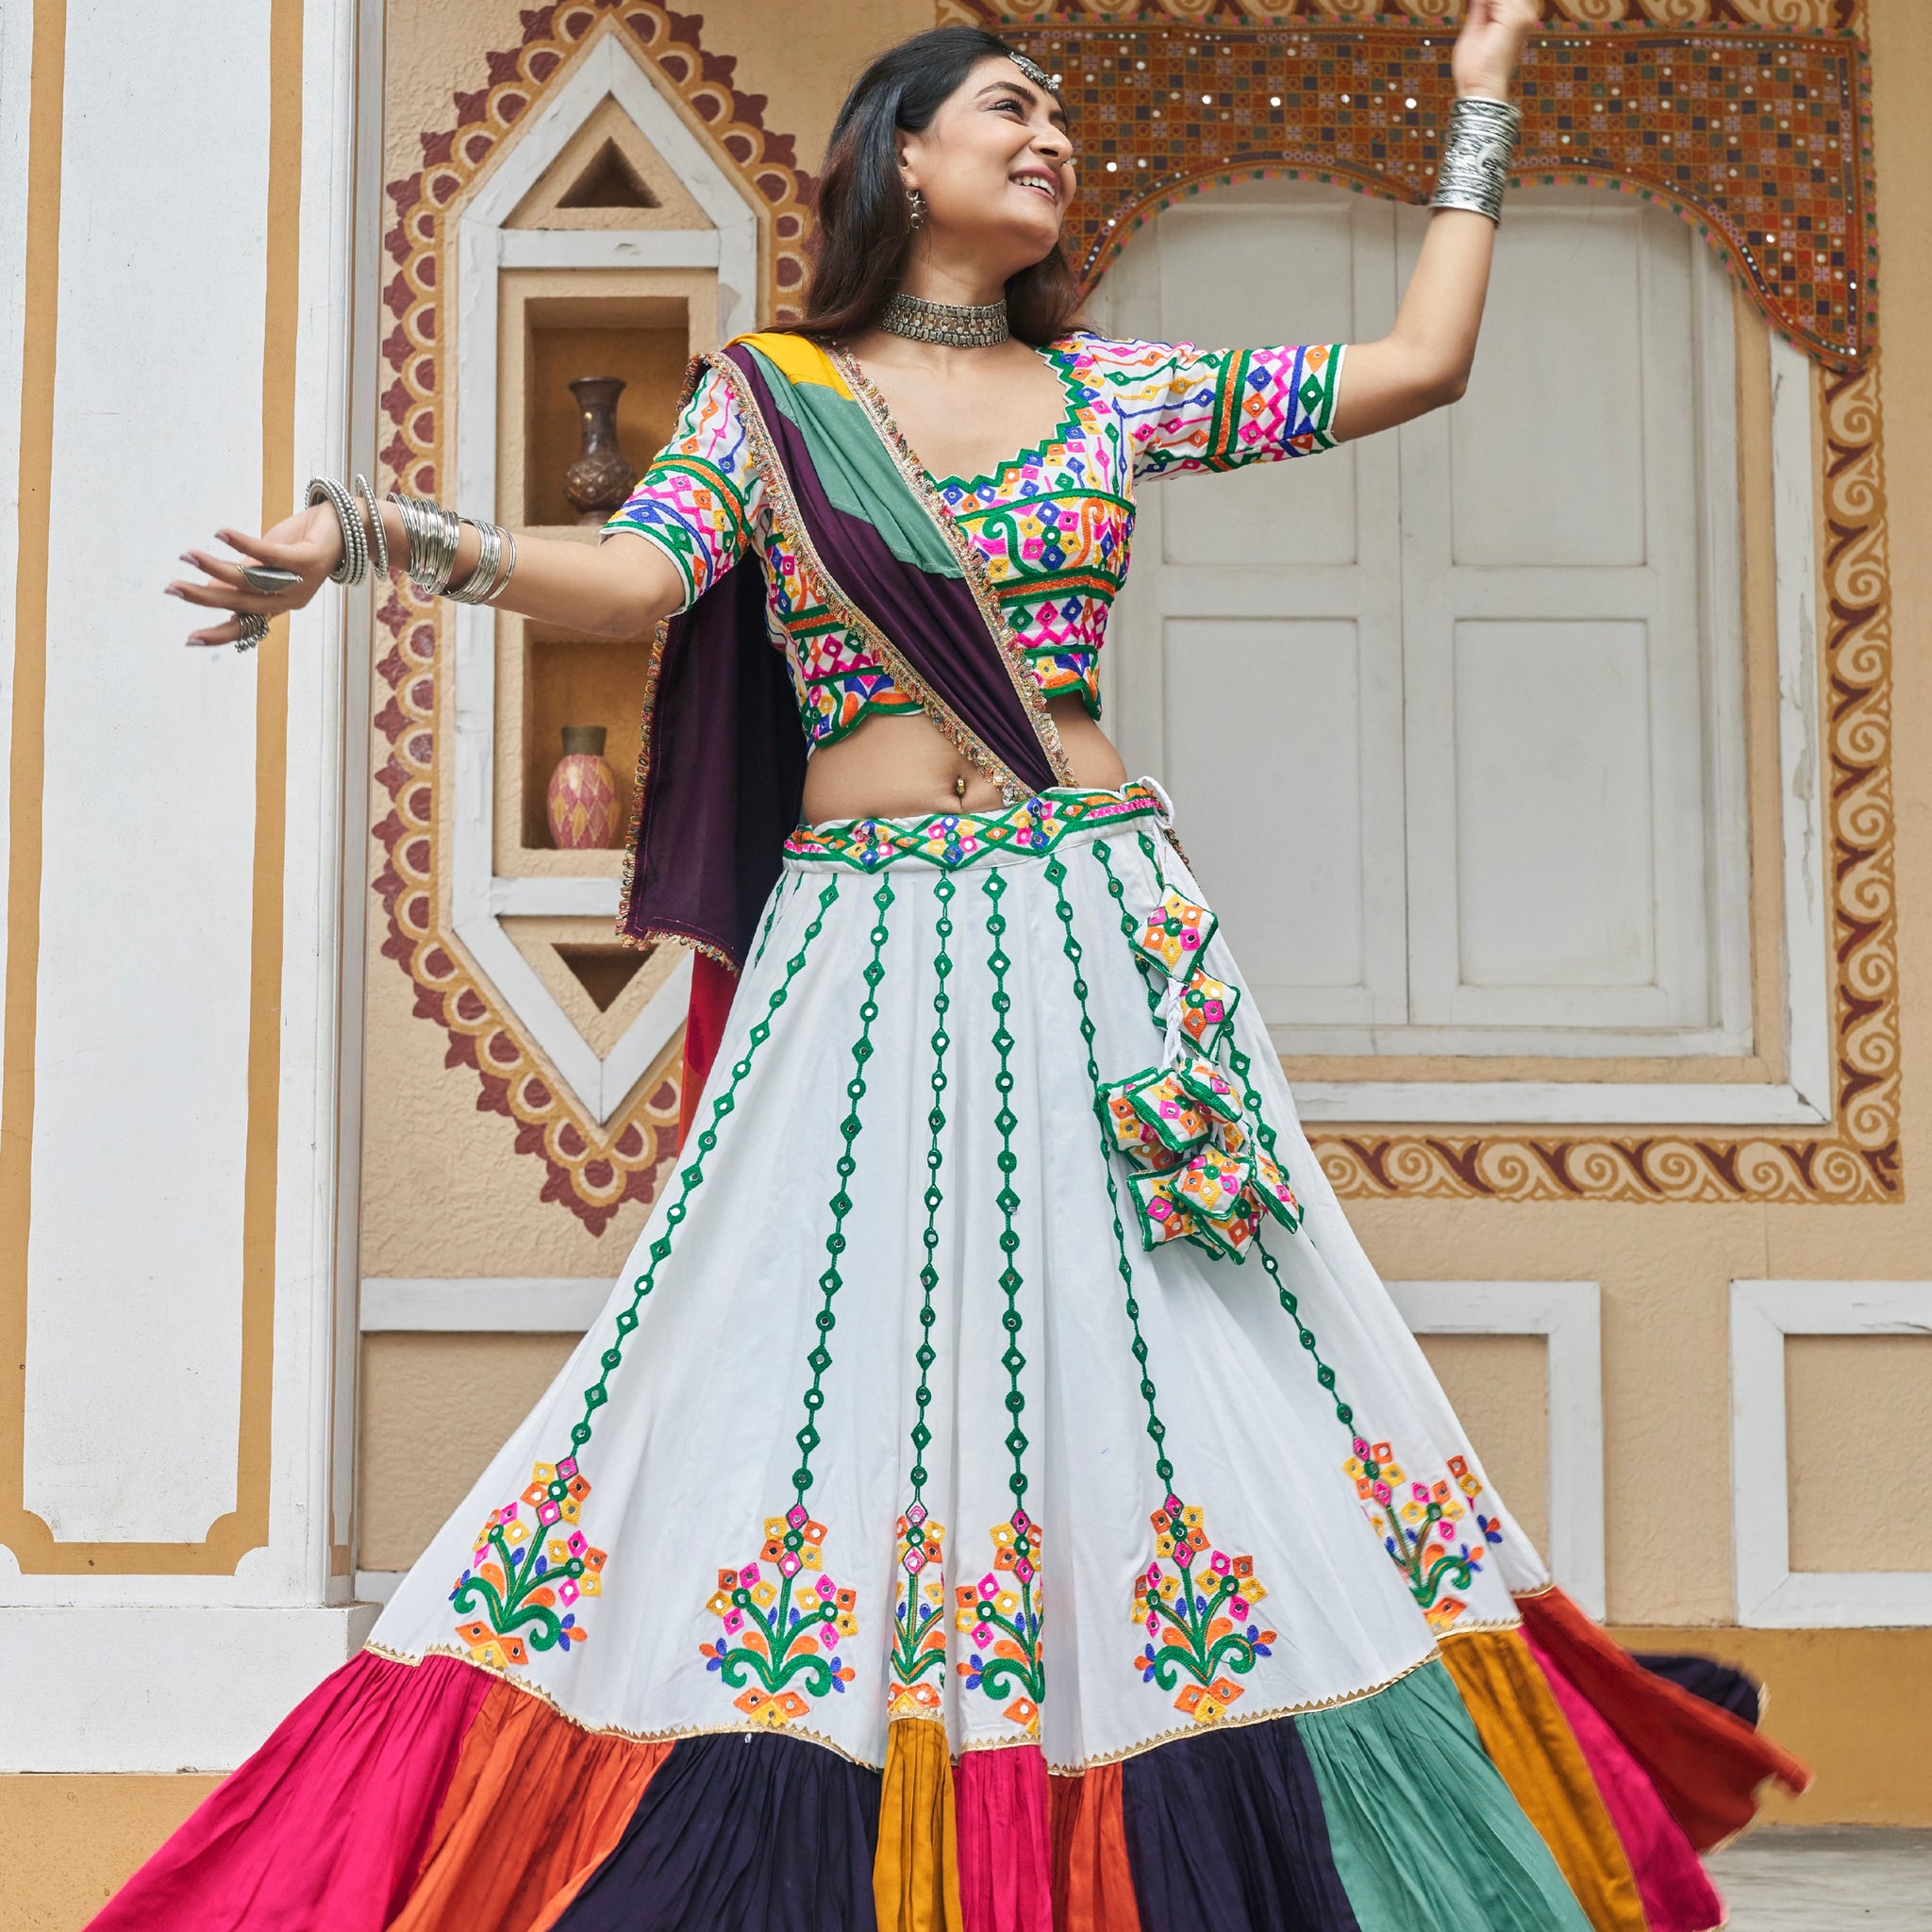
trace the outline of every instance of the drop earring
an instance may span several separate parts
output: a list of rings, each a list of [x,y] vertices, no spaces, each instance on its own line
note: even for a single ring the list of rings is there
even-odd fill
[[[923,192],[917,188],[907,190],[907,198],[909,225],[915,230],[924,225],[926,215],[926,203]]]

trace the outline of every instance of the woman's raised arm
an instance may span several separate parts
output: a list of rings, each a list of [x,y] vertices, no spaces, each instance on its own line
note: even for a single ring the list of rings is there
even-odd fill
[[[1493,253],[1495,222],[1465,207],[1437,207],[1391,333],[1378,341],[1351,344],[1346,352],[1332,425],[1334,435],[1344,441],[1393,426],[1457,399],[1464,392],[1474,361]],[[1469,12],[1453,54],[1453,69],[1459,98],[1506,102],[1524,46],[1541,12],[1537,0],[1469,0]]]
[[[645,538],[620,532],[593,547],[556,539],[518,538],[515,571],[492,605],[588,635],[619,638],[648,637],[659,621],[682,606],[687,591],[677,568],[658,546]],[[291,516],[260,536],[227,528],[216,536],[246,560],[294,573],[300,582],[276,595],[258,594],[242,580],[242,564],[198,549],[185,553],[182,560],[206,574],[203,581],[179,580],[167,586],[169,592],[194,606],[224,613],[257,613],[269,618],[304,607],[341,562],[343,552],[343,532],[336,510],[325,501]],[[409,549],[399,508],[387,500],[379,505],[389,557],[400,567]],[[449,581],[459,584],[475,570],[481,551],[478,529],[465,521]],[[207,645],[237,641],[242,627],[235,615],[191,634],[189,644]]]

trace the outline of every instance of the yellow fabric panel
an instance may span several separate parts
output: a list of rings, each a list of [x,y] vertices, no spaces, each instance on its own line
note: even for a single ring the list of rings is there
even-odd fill
[[[1441,1656],[1463,1698],[1486,1751],[1548,1847],[1596,1932],[1645,1932],[1646,1923],[1634,1875],[1578,1744],[1538,1666],[1516,1629],[1452,1633],[1441,1643]]]
[[[793,385],[810,383],[827,387],[847,399],[856,399],[846,381],[823,347],[803,336],[784,331],[754,332],[733,340],[750,345],[780,370]]]
[[[874,1881],[878,1932],[964,1932],[957,1857],[957,1833],[952,1768],[944,1724],[922,1719],[902,1719],[890,1724],[882,1789]]]

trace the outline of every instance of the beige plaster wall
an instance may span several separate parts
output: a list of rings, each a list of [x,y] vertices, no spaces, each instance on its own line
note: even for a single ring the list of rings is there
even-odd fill
[[[713,0],[700,10],[702,42],[708,50],[738,57],[734,84],[741,92],[766,96],[765,125],[795,136],[800,165],[815,171],[842,95],[867,59],[892,42],[933,25],[933,0]],[[391,175],[412,173],[420,158],[419,130],[440,130],[452,124],[451,94],[476,88],[485,52],[522,44],[521,0],[390,0],[387,151]]]
[[[509,1434],[549,1386],[575,1342],[570,1336],[509,1334],[441,1335],[381,1333],[363,1338],[358,1476],[359,1567],[369,1571],[408,1569],[456,1507]]]
[[[1540,1547],[1547,1547],[1549,1526],[1547,1343],[1539,1336],[1431,1336],[1422,1338],[1422,1346],[1464,1426],[1485,1471],[1522,1530]]]
[[[1791,1568],[1801,1571],[1918,1571],[1929,1565],[1924,1537],[1910,1499],[1932,1495],[1932,1335],[1913,1336],[1823,1336],[1791,1338],[1786,1347],[1788,1457],[1791,1484]]]

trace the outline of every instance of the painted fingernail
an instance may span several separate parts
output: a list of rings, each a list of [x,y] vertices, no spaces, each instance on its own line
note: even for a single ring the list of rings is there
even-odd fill
[[[179,598],[183,593],[177,586],[171,584],[164,587],[164,593]]]

